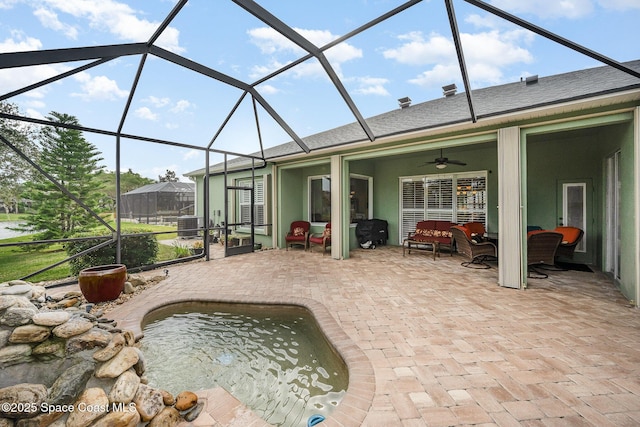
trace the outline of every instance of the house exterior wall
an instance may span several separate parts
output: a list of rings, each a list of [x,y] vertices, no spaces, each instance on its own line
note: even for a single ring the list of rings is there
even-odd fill
[[[637,301],[638,252],[637,229],[638,202],[636,193],[639,185],[634,180],[638,173],[636,153],[638,143],[634,130],[637,126],[627,104],[626,108],[607,114],[605,109],[584,111],[573,117],[565,113],[547,116],[542,119],[509,123],[504,129],[521,129],[523,149],[518,155],[522,157],[523,200],[526,222],[548,228],[554,228],[558,222],[558,182],[562,180],[589,179],[593,186],[592,231],[594,239],[589,245],[590,257],[601,267],[605,240],[604,217],[604,158],[619,149],[622,151],[621,171],[623,176],[621,216],[622,224],[622,255],[620,288],[628,299]],[[348,184],[343,179],[350,173],[373,177],[373,217],[387,220],[389,224],[389,244],[400,245],[403,237],[399,235],[400,177],[486,170],[488,194],[487,211],[487,227],[489,231],[499,231],[498,199],[500,166],[497,140],[500,127],[487,128],[454,134],[436,133],[422,138],[400,139],[379,148],[362,145],[337,149],[278,161],[274,171],[277,184],[274,196],[278,231],[275,237],[277,246],[283,247],[283,236],[292,220],[309,219],[308,192],[308,177],[332,174],[332,160],[341,159],[342,197],[348,202]],[[357,247],[354,226],[346,224],[348,216],[342,215],[344,231],[341,235],[342,244],[338,252],[342,258],[348,257],[349,250]],[[444,170],[436,170],[433,165],[422,165],[427,161],[433,160],[441,147],[447,156],[467,162],[467,167],[450,165]],[[525,260],[526,243],[525,239],[513,239],[512,244],[522,248],[520,256]],[[217,203],[214,188],[219,187],[217,177],[212,180],[211,206]],[[508,218],[502,218],[507,223],[521,219],[512,212]],[[311,232],[320,232],[319,224]]]

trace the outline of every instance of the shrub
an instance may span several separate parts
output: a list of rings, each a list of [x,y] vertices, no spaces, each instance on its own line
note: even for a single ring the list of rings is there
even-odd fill
[[[158,251],[158,243],[154,235],[139,235],[137,236],[123,236],[121,243],[121,263],[126,265],[128,269],[152,264],[156,262]],[[104,247],[74,259],[70,263],[70,270],[73,275],[77,275],[82,269],[99,265],[115,264],[116,260],[116,243],[113,242]],[[70,256],[74,255],[104,242],[104,239],[94,239],[87,240],[68,242],[64,245],[67,253]],[[138,229],[127,231],[132,234],[149,232],[147,230]],[[74,237],[90,237],[85,233],[73,236]]]

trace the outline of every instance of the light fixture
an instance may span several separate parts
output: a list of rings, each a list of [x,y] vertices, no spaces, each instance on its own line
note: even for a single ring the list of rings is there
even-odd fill
[[[447,165],[446,163],[438,163],[437,165],[436,163],[436,168],[439,169],[444,169],[448,166]]]

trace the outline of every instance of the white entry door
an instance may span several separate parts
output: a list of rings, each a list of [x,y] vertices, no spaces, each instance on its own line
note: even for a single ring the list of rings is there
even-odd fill
[[[576,180],[559,182],[558,194],[561,196],[558,205],[558,226],[570,226],[582,229],[584,233],[582,240],[576,248],[574,260],[587,263],[593,263],[593,256],[594,252],[591,226],[594,220],[592,210],[592,185],[591,180]]]

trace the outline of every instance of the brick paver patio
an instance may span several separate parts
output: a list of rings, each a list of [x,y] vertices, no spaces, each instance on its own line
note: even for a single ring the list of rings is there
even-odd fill
[[[349,260],[337,261],[318,252],[270,250],[222,259],[171,266],[167,279],[109,313],[122,327],[139,331],[140,318],[152,308],[177,300],[209,300],[298,303],[312,310],[327,335],[346,360],[350,373],[350,386],[338,409],[321,426],[455,426],[459,425],[538,426],[640,426],[640,311],[627,302],[609,279],[601,273],[571,272],[551,272],[549,279],[532,280],[526,291],[498,287],[497,269],[473,270],[460,266],[461,257],[443,256],[434,261],[428,254],[413,254],[403,257],[400,247],[379,247],[374,250],[354,250]],[[216,421],[209,417],[210,422],[192,425],[242,425],[230,419]]]

